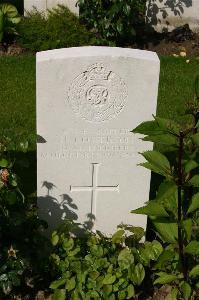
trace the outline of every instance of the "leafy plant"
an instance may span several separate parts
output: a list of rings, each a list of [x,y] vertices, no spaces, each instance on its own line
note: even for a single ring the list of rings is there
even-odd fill
[[[40,233],[39,229],[46,227],[46,223],[38,219],[35,197],[28,197],[23,194],[20,179],[15,173],[15,169],[18,163],[15,158],[15,152],[18,151],[26,152],[28,147],[28,142],[20,142],[14,145],[7,137],[1,137],[0,148],[0,243],[1,247],[0,264],[0,297],[3,298],[3,295],[9,295],[21,286],[23,292],[31,286],[34,287],[35,281],[35,275],[37,272],[38,279],[45,268],[45,249],[47,248],[48,244],[46,240]],[[27,165],[27,161],[21,161],[19,165],[23,164]],[[42,246],[42,252],[39,250]]]
[[[22,14],[23,16],[24,10],[24,0],[19,0],[21,1],[17,0],[6,0],[6,4],[7,3],[14,5],[17,9],[21,16]],[[4,0],[2,0],[3,3]]]
[[[0,4],[0,43],[2,42],[5,35],[5,33],[9,33],[16,34],[16,24],[18,24],[21,20],[21,19],[15,6],[10,4],[5,3],[1,3],[3,4]]]
[[[182,297],[184,299],[191,299],[198,288],[197,281],[199,274],[199,244],[198,240],[199,210],[199,177],[198,173],[199,169],[199,89],[199,78],[197,77],[195,84],[195,97],[193,101],[188,104],[186,112],[191,117],[189,122],[182,125],[171,120],[155,117],[153,121],[144,122],[134,129],[133,132],[145,135],[143,141],[151,141],[168,147],[169,155],[166,155],[157,150],[141,153],[146,160],[146,162],[139,164],[142,166],[164,177],[163,181],[159,187],[156,197],[153,201],[148,202],[145,206],[132,211],[132,213],[148,215],[152,221],[158,235],[166,245],[155,266],[155,270],[158,270],[156,279],[154,284],[171,284],[174,288],[172,293]]]
[[[17,29],[19,33],[18,41],[22,47],[26,48],[34,52],[38,51],[42,51],[52,49],[68,47],[83,46],[97,44],[98,42],[94,35],[90,32],[84,26],[79,23],[79,19],[73,14],[69,11],[68,7],[60,6],[52,10],[49,10],[47,15],[42,14],[35,10],[28,14],[28,16],[23,18]]]
[[[106,1],[98,0],[78,0],[78,4],[80,8],[80,20],[88,26],[88,28],[93,30],[99,34],[102,38],[117,44],[127,44],[131,41],[135,39],[136,34],[144,24],[146,7],[146,0],[104,0]]]
[[[72,299],[131,299],[143,293],[143,289],[146,272],[150,267],[151,263],[157,261],[163,250],[161,244],[157,241],[141,243],[140,240],[144,234],[144,229],[125,225],[120,226],[117,232],[110,238],[104,236],[101,232],[93,233],[87,231],[83,237],[71,237],[71,224],[66,223],[57,231],[53,232],[52,237],[52,243],[54,247],[54,251],[51,256],[53,274],[54,272],[56,279],[49,287],[54,290],[53,299],[58,300],[71,298]],[[72,226],[74,231],[74,226],[78,226],[73,223]]]

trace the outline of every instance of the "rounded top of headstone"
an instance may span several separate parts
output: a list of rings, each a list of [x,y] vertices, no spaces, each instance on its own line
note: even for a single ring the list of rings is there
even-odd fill
[[[76,57],[98,57],[96,56],[105,57],[130,57],[136,59],[148,60],[152,60],[159,63],[159,59],[156,53],[154,52],[143,50],[126,48],[98,46],[85,46],[83,47],[77,47],[67,48],[57,49],[39,52],[37,54],[37,62],[49,60],[54,59],[75,58]]]

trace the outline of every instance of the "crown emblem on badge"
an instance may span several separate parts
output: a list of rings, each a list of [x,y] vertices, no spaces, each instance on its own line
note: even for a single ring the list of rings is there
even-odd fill
[[[90,80],[108,80],[109,74],[110,76],[111,71],[108,71],[103,65],[103,64],[98,63],[93,65],[89,68],[88,72],[88,76]]]

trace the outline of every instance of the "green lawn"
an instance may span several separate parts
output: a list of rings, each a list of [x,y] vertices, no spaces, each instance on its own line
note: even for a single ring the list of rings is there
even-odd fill
[[[24,56],[22,57],[0,57],[0,103],[1,107],[0,128],[4,130],[5,134],[13,137],[13,136],[34,134],[36,130],[36,113],[35,108],[36,104],[35,95],[35,56]],[[183,113],[185,106],[185,101],[193,99],[193,84],[195,75],[199,72],[199,60],[195,59],[188,65],[185,58],[161,57],[161,71],[157,112],[159,116],[162,116],[176,119]]]

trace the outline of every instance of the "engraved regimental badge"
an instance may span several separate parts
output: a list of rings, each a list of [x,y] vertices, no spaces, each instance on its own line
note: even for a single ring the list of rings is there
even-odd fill
[[[112,71],[107,69],[102,63],[97,63],[92,65],[85,71],[75,78],[74,79],[71,84],[68,91],[68,100],[71,108],[74,113],[78,116],[88,121],[95,122],[102,122],[111,119],[115,117],[121,112],[124,107],[126,101],[127,95],[127,90],[125,82],[116,74]]]

